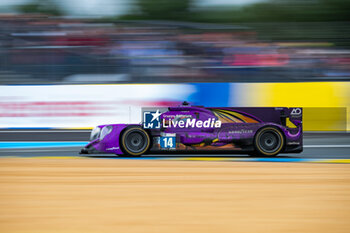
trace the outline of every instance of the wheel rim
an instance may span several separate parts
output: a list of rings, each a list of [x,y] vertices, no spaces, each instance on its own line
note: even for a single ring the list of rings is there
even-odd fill
[[[143,151],[147,146],[147,137],[143,132],[139,131],[129,132],[125,137],[125,145],[127,150],[133,153],[139,153]]]
[[[267,153],[273,153],[279,150],[279,149],[281,145],[281,141],[282,141],[279,134],[275,132],[272,131],[268,131],[261,134],[261,135],[259,138],[259,146],[261,149],[262,150]]]

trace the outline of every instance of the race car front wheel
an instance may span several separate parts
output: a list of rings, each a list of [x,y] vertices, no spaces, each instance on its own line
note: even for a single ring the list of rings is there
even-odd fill
[[[135,156],[139,156],[143,154],[149,149],[150,145],[150,138],[147,132],[140,127],[129,127],[131,128],[127,128],[125,132],[124,131],[121,137],[121,145],[123,150],[126,155]]]
[[[271,127],[265,127],[258,131],[256,135],[254,140],[254,144],[256,151],[259,155],[270,156],[274,156],[276,155],[283,149],[284,145],[284,138],[281,132],[277,128]]]

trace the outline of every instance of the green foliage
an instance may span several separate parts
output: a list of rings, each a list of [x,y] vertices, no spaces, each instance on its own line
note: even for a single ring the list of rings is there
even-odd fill
[[[45,14],[58,16],[63,14],[62,13],[59,7],[53,2],[49,0],[35,0],[33,2],[21,5],[19,5],[16,9],[22,13],[32,13]]]
[[[188,16],[190,6],[192,1],[190,0],[138,0],[138,5],[141,11],[142,16],[146,19],[158,19],[173,20],[182,19]]]
[[[272,0],[270,1],[260,2],[243,7],[239,9],[235,9],[228,11],[226,10],[222,11],[225,15],[234,14],[239,17],[226,17],[226,22],[310,22],[333,21],[350,21],[350,1],[346,0],[326,0],[312,1],[308,0],[300,1],[296,0],[292,1],[288,0]],[[222,14],[220,18],[223,18]]]
[[[194,0],[138,0],[137,3],[141,12],[140,14],[129,14],[126,18],[133,19],[176,20],[206,22],[231,23],[250,22],[313,22],[336,21],[350,21],[350,0],[268,0],[240,7],[236,6],[212,7],[189,12]]]

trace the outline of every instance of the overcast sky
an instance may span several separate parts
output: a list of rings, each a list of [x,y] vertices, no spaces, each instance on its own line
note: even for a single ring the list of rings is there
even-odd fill
[[[70,14],[75,15],[118,15],[126,13],[132,6],[133,0],[54,0],[59,4]],[[257,2],[262,0],[197,0],[197,4],[200,6],[225,5],[242,5]],[[27,2],[31,2],[31,0],[0,0],[0,6],[2,8],[19,4]]]

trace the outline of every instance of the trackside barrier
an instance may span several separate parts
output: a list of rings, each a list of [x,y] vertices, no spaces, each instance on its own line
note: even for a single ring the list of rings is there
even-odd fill
[[[249,106],[270,106],[304,107],[303,122],[304,131],[339,131],[350,130],[350,82],[306,82],[304,83],[232,83],[231,88],[230,105]]]
[[[135,84],[95,85],[8,85],[0,86],[0,128],[39,128],[90,129],[99,124],[117,123],[139,123],[141,119],[141,107],[152,106],[176,106],[185,100],[193,104],[198,105],[224,107],[231,106],[300,107],[304,107],[303,120],[304,131],[340,131],[349,129],[350,85],[345,82],[318,82],[314,83],[218,83],[172,84]]]

